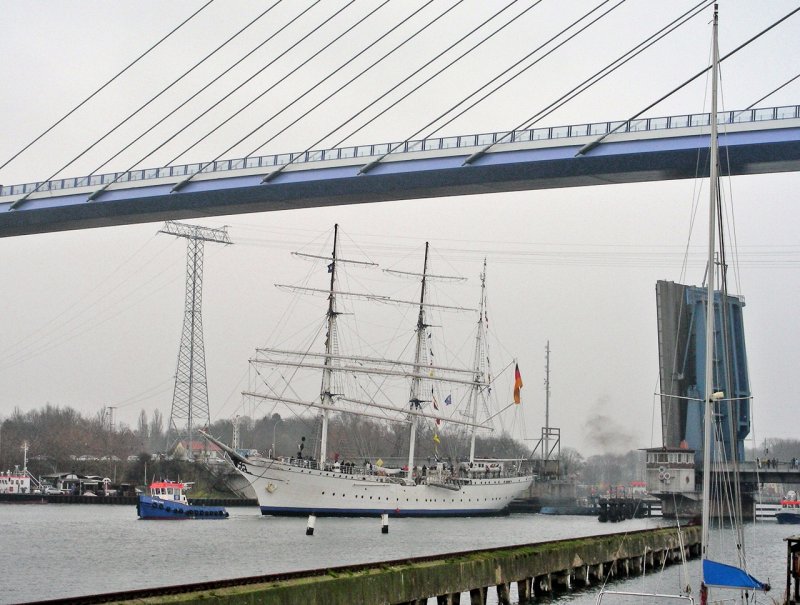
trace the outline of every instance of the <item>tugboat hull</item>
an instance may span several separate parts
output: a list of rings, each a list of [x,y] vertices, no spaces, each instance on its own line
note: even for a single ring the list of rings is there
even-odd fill
[[[172,501],[140,495],[137,504],[137,513],[140,519],[184,520],[193,519],[203,520],[226,519],[229,515],[223,506],[210,506],[188,505],[178,501]]]

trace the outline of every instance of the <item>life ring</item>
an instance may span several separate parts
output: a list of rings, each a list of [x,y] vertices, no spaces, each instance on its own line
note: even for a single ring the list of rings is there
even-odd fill
[[[665,473],[662,471],[660,471],[658,476],[661,481],[663,481],[665,478]]]
[[[664,481],[668,483],[671,478],[671,476],[669,472],[665,472],[664,475]]]
[[[157,505],[159,509],[164,509],[164,507],[163,503],[158,503]]]

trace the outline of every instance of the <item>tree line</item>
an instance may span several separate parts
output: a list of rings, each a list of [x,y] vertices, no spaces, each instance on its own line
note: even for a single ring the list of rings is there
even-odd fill
[[[28,443],[28,467],[34,475],[71,471],[108,476],[119,471],[120,476],[143,477],[149,464],[152,472],[157,461],[167,462],[178,437],[170,433],[160,410],[149,413],[142,409],[133,428],[123,424],[111,426],[106,408],[93,415],[84,415],[70,407],[49,404],[24,413],[16,407],[0,424],[0,470],[22,465],[22,445]],[[283,417],[276,413],[257,418],[244,417],[214,421],[207,430],[227,444],[234,442],[234,423],[238,424],[239,447],[277,456],[296,456],[301,450],[304,458],[318,458],[319,424],[318,418],[300,415]],[[328,435],[328,456],[343,461],[376,463],[379,458],[387,465],[401,466],[407,462],[409,441],[407,425],[380,422],[358,416],[334,414],[330,421]],[[584,457],[576,448],[562,447],[560,461],[561,476],[579,483],[617,485],[643,478],[643,452],[608,453]],[[468,458],[470,445],[467,429],[418,424],[415,451],[417,460],[457,462]],[[530,455],[530,447],[506,434],[477,434],[475,452],[477,458],[524,458]],[[800,457],[800,440],[770,439],[747,452],[747,459],[775,459],[783,462]]]

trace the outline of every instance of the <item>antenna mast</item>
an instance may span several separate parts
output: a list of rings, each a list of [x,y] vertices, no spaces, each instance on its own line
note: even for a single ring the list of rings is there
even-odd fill
[[[544,437],[543,460],[546,462],[549,458],[550,449],[549,444],[550,429],[549,424],[549,410],[550,388],[550,381],[549,377],[550,371],[550,354],[549,339],[546,344],[545,355],[546,360],[545,369],[545,380],[544,384],[545,394],[545,424]]]
[[[201,309],[202,305],[202,282],[204,242],[231,244],[226,227],[218,229],[167,221],[159,232],[187,239],[187,264],[185,296],[185,308],[182,333],[178,357],[172,405],[168,433],[172,432],[176,441],[185,436],[187,444],[187,456],[192,459],[192,443],[193,427],[207,425],[210,417],[209,411]]]

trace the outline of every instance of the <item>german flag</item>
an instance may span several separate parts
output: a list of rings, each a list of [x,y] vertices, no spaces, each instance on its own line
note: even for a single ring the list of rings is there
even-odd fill
[[[523,386],[523,382],[522,379],[518,364],[515,364],[515,379],[513,395],[515,405],[521,403],[520,390]]]

